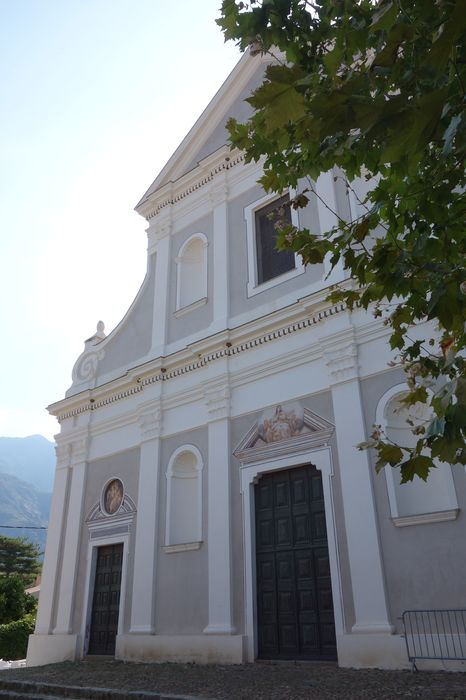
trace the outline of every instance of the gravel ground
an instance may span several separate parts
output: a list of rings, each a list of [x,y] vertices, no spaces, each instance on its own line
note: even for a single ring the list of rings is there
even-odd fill
[[[26,680],[92,687],[138,690],[185,695],[222,700],[341,700],[366,700],[425,699],[453,700],[466,699],[466,677],[463,673],[394,671],[341,669],[332,663],[295,662],[267,662],[236,666],[181,664],[138,664],[98,659],[74,663],[70,662],[34,668],[9,670],[4,672],[4,678]]]

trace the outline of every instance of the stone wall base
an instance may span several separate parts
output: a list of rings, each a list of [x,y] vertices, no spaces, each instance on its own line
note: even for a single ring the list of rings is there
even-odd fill
[[[239,635],[181,635],[177,636],[128,634],[117,636],[116,641],[116,658],[127,661],[150,662],[193,662],[201,664],[215,663],[226,664],[240,664],[245,661],[244,638]]]
[[[339,635],[337,639],[338,661],[340,667],[394,669],[407,669],[411,667],[407,657],[405,642],[401,636],[396,634],[358,633]]]
[[[56,634],[46,635],[40,634],[29,635],[26,666],[38,666],[70,660],[75,660],[77,655],[77,645],[78,635]]]
[[[115,658],[126,661],[149,662],[193,662],[201,664],[215,663],[224,664],[240,664],[246,662],[246,638],[240,635],[163,635],[127,634],[117,636]],[[408,661],[404,639],[400,635],[352,633],[337,636],[338,663],[340,667],[394,669],[410,669],[412,664]],[[34,634],[29,637],[26,666],[38,666],[81,658],[82,654],[78,650],[78,635],[54,634]],[[431,670],[439,670],[466,671],[464,662],[444,662],[433,660],[420,660],[417,664],[420,669]]]

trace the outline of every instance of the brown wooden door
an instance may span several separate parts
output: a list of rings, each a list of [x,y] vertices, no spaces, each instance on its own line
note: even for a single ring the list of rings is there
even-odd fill
[[[123,544],[117,544],[98,548],[92,611],[90,636],[88,654],[115,655],[115,642],[118,626],[123,548]]]
[[[262,476],[255,488],[258,644],[258,658],[323,659],[336,659],[336,643],[324,504],[321,475],[313,466],[307,466]]]

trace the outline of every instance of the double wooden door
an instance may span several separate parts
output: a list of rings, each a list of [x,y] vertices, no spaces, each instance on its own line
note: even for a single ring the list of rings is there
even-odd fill
[[[115,643],[118,627],[123,549],[123,544],[98,547],[95,578],[89,646],[87,653],[101,655],[115,655]]]
[[[256,557],[257,585],[258,651],[259,658],[308,659],[336,659],[336,643],[324,504],[321,474],[312,465],[263,475],[255,488]]]

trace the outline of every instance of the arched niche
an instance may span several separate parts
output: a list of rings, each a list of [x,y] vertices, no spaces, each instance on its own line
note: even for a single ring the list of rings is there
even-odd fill
[[[202,478],[203,460],[199,451],[194,445],[186,445],[177,449],[170,458],[166,474],[167,484],[165,551],[176,551],[199,548],[202,540]]]
[[[177,270],[177,289],[176,310],[179,311],[205,302],[207,298],[207,251],[208,241],[206,237],[203,233],[196,233],[189,237],[181,247],[176,258]]]
[[[431,470],[426,482],[416,476],[412,482],[401,484],[400,469],[387,466],[385,470],[391,515],[394,524],[399,527],[411,525],[455,519],[458,512],[458,505],[450,464],[439,462],[436,468]],[[406,421],[410,420],[415,424],[429,424],[431,417],[428,406],[417,404],[411,407],[406,406],[401,402],[408,392],[408,387],[404,384],[399,384],[387,391],[380,400],[376,412],[376,423],[381,426],[389,440],[402,446],[415,447],[416,437],[412,432],[412,426]]]

